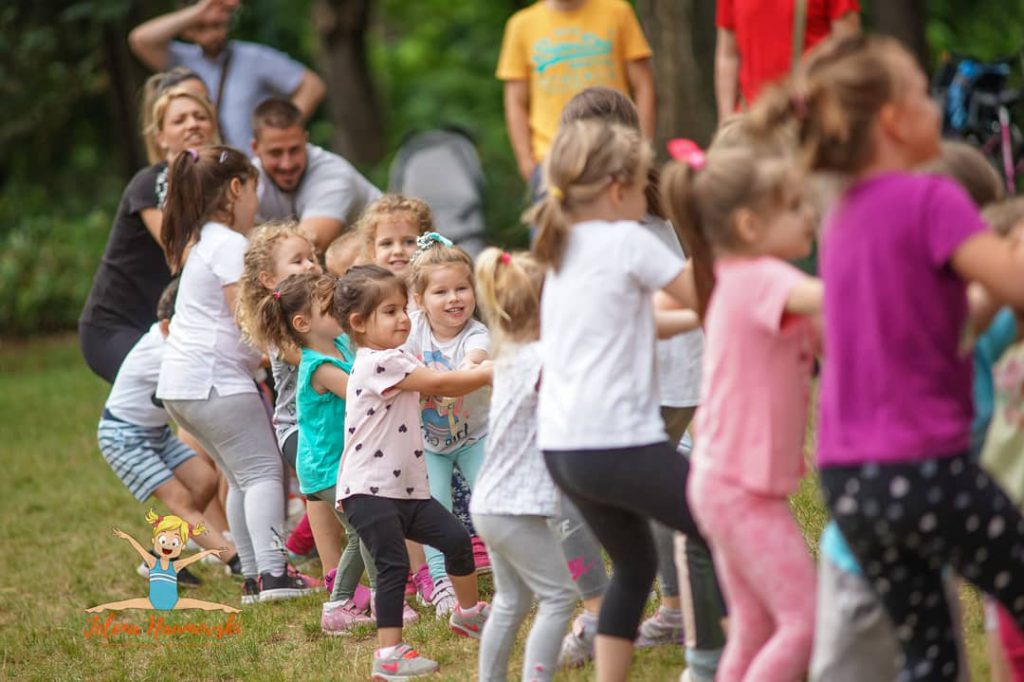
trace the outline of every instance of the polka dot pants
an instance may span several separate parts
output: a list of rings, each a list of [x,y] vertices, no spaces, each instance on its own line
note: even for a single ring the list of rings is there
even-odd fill
[[[1008,497],[986,473],[964,455],[912,463],[823,468],[820,473],[828,506],[874,589],[882,601],[892,621],[903,652],[899,682],[953,680],[958,676],[957,648],[942,579],[942,568],[947,565],[1003,604],[1018,623],[1024,626],[1024,518]]]

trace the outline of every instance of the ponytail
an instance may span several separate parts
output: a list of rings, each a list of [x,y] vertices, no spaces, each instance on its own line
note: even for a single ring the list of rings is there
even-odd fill
[[[665,207],[667,215],[675,229],[680,242],[692,263],[698,300],[698,314],[703,320],[715,282],[713,250],[701,224],[701,216],[698,208],[694,185],[698,171],[686,163],[669,162],[663,170],[660,182],[661,195],[665,198]]]
[[[199,149],[188,149],[179,154],[171,164],[168,176],[169,182],[161,229],[161,238],[169,267],[173,273],[179,272],[183,264],[185,251],[195,240],[203,224],[218,212],[229,210],[228,189],[230,182],[236,178],[244,183],[258,177],[258,172],[246,156],[233,148],[219,145]]]
[[[524,221],[538,226],[539,232],[533,251],[539,261],[557,270],[561,264],[570,226],[569,213],[575,209],[592,203],[606,190],[611,182],[634,183],[646,178],[651,164],[652,152],[635,129],[598,119],[569,121],[561,126],[553,142],[544,167],[547,195],[524,214]]]
[[[478,300],[486,321],[500,342],[505,337],[518,341],[531,341],[539,338],[540,298],[544,275],[544,268],[531,254],[523,252],[511,253],[490,246],[478,256],[476,263],[476,284]]]

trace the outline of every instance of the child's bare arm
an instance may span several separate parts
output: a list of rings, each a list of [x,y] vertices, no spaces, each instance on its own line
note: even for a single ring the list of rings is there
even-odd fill
[[[785,305],[785,312],[795,315],[817,315],[822,311],[824,289],[822,281],[815,277],[807,277],[795,285],[791,291]]]
[[[343,400],[346,398],[347,386],[349,375],[338,367],[325,362],[314,371],[311,381],[313,387],[318,393],[322,394],[328,391]]]
[[[395,386],[402,390],[416,391],[426,395],[456,397],[468,394],[490,383],[492,378],[492,365],[488,361],[479,366],[471,369],[448,371],[437,371],[421,367],[415,370],[402,381]]]

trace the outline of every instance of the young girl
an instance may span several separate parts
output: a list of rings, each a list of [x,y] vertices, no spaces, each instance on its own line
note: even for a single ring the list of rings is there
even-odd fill
[[[412,271],[412,262],[417,250],[419,237],[433,230],[433,219],[429,206],[420,199],[393,194],[383,196],[368,207],[357,223],[355,229],[363,238],[364,256],[368,261],[384,268],[408,282]],[[434,603],[434,585],[424,552],[424,548],[410,541],[409,549],[413,573],[408,591],[416,594],[423,605]],[[469,487],[461,470],[456,468],[451,476],[452,510],[474,535],[468,509]],[[452,602],[451,590],[447,589],[438,594],[443,607],[450,611]],[[486,550],[478,551],[474,542],[474,561],[479,566],[486,564]],[[410,300],[410,314],[417,305],[415,300]]]
[[[969,457],[971,418],[971,358],[961,348],[962,333],[969,318],[965,283],[977,280],[994,298],[1018,307],[1024,305],[1024,253],[985,228],[969,198],[952,180],[909,172],[939,152],[940,114],[929,96],[928,81],[910,54],[893,40],[863,36],[828,44],[809,60],[798,91],[779,90],[765,98],[761,115],[768,124],[797,117],[805,155],[812,169],[842,174],[848,183],[826,226],[822,263],[825,285],[825,360],[822,377],[818,456],[826,499],[842,533],[891,618],[905,656],[901,679],[953,680],[959,667],[942,579],[946,564],[1000,601],[1020,626],[1024,621],[1024,518],[1004,493]]]
[[[419,247],[413,259],[410,283],[417,309],[410,314],[411,330],[404,349],[430,368],[447,371],[469,364],[478,364],[488,358],[490,339],[488,329],[474,317],[475,304],[472,260],[465,252],[437,233],[429,232],[419,238]],[[471,489],[483,464],[490,390],[484,388],[463,397],[424,396],[421,407],[426,463],[432,494],[448,510],[452,509],[452,477],[455,470],[461,471]],[[447,617],[457,601],[445,573],[443,556],[434,548],[426,546],[426,557],[433,586],[432,602],[438,617]]]
[[[460,635],[478,638],[490,607],[477,599],[476,575],[469,536],[458,520],[430,495],[424,458],[424,442],[420,428],[420,394],[462,396],[490,382],[490,367],[448,372],[432,371],[401,349],[410,332],[405,282],[382,267],[356,266],[336,286],[334,301],[335,312],[358,351],[348,383],[345,428],[345,447],[337,483],[337,504],[368,547],[378,569],[378,588],[375,596],[379,648],[373,659],[373,677],[389,681],[437,671],[437,665],[401,643],[403,591],[409,568],[405,538],[440,548],[446,556],[446,567],[459,601],[449,620],[451,629]]]
[[[736,149],[704,155],[694,144],[681,163],[669,164],[663,176],[663,194],[674,224],[679,226],[697,257],[711,254],[715,278],[713,293],[701,295],[706,341],[693,473],[689,483],[689,500],[714,551],[714,561],[723,585],[730,616],[729,636],[718,670],[718,680],[789,682],[804,677],[811,657],[816,587],[814,567],[800,529],[790,510],[787,497],[796,492],[803,469],[803,444],[815,340],[811,316],[821,310],[822,284],[785,262],[809,255],[815,230],[802,197],[803,186],[790,160],[759,158],[753,151]]]
[[[245,155],[229,147],[217,146],[184,152],[172,163],[162,231],[167,259],[172,271],[182,271],[178,299],[170,328],[156,393],[176,421],[194,435],[225,472],[229,482],[228,519],[246,578],[243,599],[266,601],[303,595],[308,589],[301,579],[287,574],[284,553],[276,548],[275,535],[284,529],[284,508],[281,460],[269,421],[252,377],[260,356],[242,341],[233,315],[246,245],[258,204],[256,193],[257,172]]]
[[[243,275],[239,283],[239,300],[236,318],[245,338],[257,348],[265,348],[269,356],[277,394],[272,421],[279,448],[291,470],[295,472],[299,438],[295,401],[300,349],[292,343],[280,348],[268,342],[259,313],[259,306],[278,285],[292,274],[320,274],[313,244],[309,237],[298,229],[297,222],[266,224],[253,231],[245,254]],[[289,537],[286,544],[290,550],[297,545],[301,529],[311,532],[325,576],[337,566],[341,552],[340,542],[341,528],[333,510],[333,503],[307,499],[306,514]]]
[[[557,541],[548,526],[548,519],[557,513],[559,494],[545,467],[542,455],[536,445],[537,392],[541,379],[539,344],[540,292],[545,270],[528,254],[510,254],[491,247],[478,256],[476,281],[488,322],[500,335],[502,346],[495,367],[493,408],[490,412],[487,452],[471,503],[474,522],[492,552],[495,588],[492,612],[482,638],[479,659],[480,681],[507,680],[509,658],[518,630],[529,611],[535,594],[540,604],[526,644],[522,680],[550,680],[554,674],[560,639],[572,614],[576,594]]]
[[[561,127],[546,162],[547,195],[524,219],[541,227],[534,252],[548,267],[541,310],[541,344],[544,373],[538,406],[538,441],[553,479],[574,503],[613,561],[613,576],[601,605],[595,649],[600,680],[626,679],[638,625],[658,565],[648,519],[653,518],[688,535],[691,542],[703,542],[681,494],[688,475],[688,463],[669,445],[660,412],[654,368],[655,318],[651,296],[662,287],[681,302],[690,298],[682,261],[638,223],[646,211],[645,191],[651,153],[637,131],[599,121],[575,121]],[[659,315],[658,334],[668,336],[697,328],[698,319],[691,310]]]

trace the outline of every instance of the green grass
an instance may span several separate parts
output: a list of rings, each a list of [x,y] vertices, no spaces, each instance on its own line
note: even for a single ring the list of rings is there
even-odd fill
[[[83,365],[74,336],[0,346],[0,586],[0,679],[141,679],[164,680],[168,678],[367,680],[374,640],[371,628],[338,638],[322,637],[319,626],[321,596],[245,609],[241,615],[241,633],[218,640],[119,636],[106,641],[82,635],[88,621],[84,609],[102,602],[146,595],[146,581],[134,573],[138,558],[125,543],[110,535],[114,525],[141,539],[145,537],[144,507],[135,502],[102,460],[95,443],[95,426],[108,388]],[[474,680],[477,643],[452,636],[443,625],[423,612],[421,622],[409,628],[404,639],[441,663],[443,680]],[[656,682],[676,679],[684,664],[680,649],[666,647],[637,653],[631,680]],[[987,679],[980,610],[974,594],[964,591],[965,623],[973,679]],[[806,480],[793,506],[813,545],[826,519],[814,480]],[[206,584],[191,596],[238,606],[239,584],[207,566],[196,567]],[[190,611],[165,616],[166,623],[222,622],[221,615]],[[594,679],[593,667],[561,673],[558,680],[575,681]],[[124,612],[116,621],[146,626],[148,613]],[[521,663],[522,634],[513,660]]]

